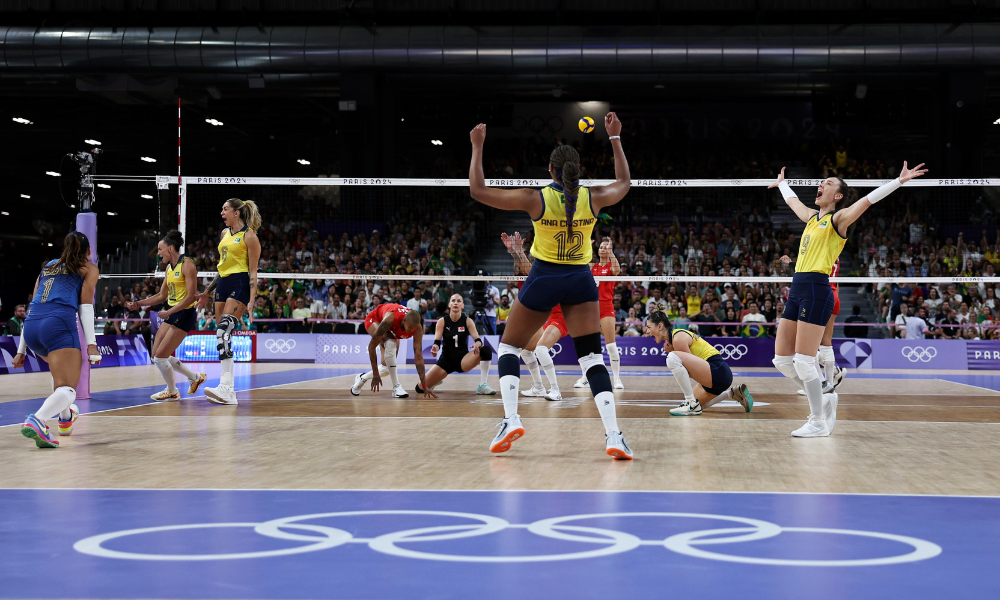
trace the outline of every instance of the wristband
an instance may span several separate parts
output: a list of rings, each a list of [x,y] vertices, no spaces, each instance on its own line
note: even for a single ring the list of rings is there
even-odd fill
[[[435,339],[434,342],[435,345],[441,345],[443,340],[441,339]]]
[[[791,198],[797,198],[797,195],[793,192],[785,180],[778,184],[778,188],[783,197],[786,202]]]
[[[868,201],[873,205],[890,194],[902,185],[898,177],[892,181],[875,189],[867,195]]]
[[[26,323],[22,323],[21,330],[20,338],[19,340],[17,354],[26,354],[26,346],[25,329]]]
[[[616,135],[614,136],[609,136],[609,141],[612,140],[618,139],[618,140],[622,139],[620,135]]]
[[[482,343],[481,340],[482,339],[477,338],[475,340],[474,338],[474,343]]]

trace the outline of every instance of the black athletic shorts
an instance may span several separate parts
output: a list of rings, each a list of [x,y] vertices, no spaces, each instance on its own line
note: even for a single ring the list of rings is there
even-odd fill
[[[458,354],[453,352],[443,352],[439,357],[436,365],[448,374],[455,372],[463,372],[461,365],[462,360],[467,353]]]
[[[712,383],[711,388],[706,388],[706,392],[716,396],[726,391],[731,385],[733,381],[733,375],[731,370],[727,363],[722,359],[721,355],[713,355],[707,361],[711,367]]]

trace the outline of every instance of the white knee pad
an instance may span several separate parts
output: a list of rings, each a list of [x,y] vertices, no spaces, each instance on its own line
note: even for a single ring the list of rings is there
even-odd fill
[[[599,366],[604,367],[603,355],[600,355],[592,353],[578,359],[578,361],[584,373],[588,372],[592,367]]]
[[[673,371],[677,369],[685,369],[683,362],[677,354],[676,352],[672,352],[667,355],[666,363],[667,367]]]
[[[525,349],[520,351],[520,356],[526,365],[529,365],[537,362],[536,358],[533,351]],[[501,348],[500,353],[503,354],[503,348],[504,344],[501,344]],[[508,347],[513,349],[513,347],[509,346]]]
[[[544,346],[538,345],[534,352],[537,360],[543,367],[547,367],[552,365],[552,360],[549,348]]]
[[[615,360],[619,360],[620,358],[617,345],[616,343],[611,343],[606,345],[610,360],[614,361]]]
[[[388,366],[384,365],[379,365],[379,376],[382,377],[386,376],[389,374],[389,370]]]
[[[167,359],[168,360],[170,365],[172,366],[176,365],[181,364],[181,362],[176,356],[172,356]]]
[[[383,351],[383,355],[386,365],[390,367],[395,367],[397,364],[396,354],[398,346],[397,341],[393,339],[389,339],[384,342]]]
[[[171,362],[170,358],[159,358],[153,357],[152,362],[162,371],[171,369]]]
[[[498,349],[498,355],[501,356],[512,354],[520,356],[527,361],[525,357],[525,353],[531,354],[531,351],[519,349],[509,344],[504,343],[500,342]]]
[[[793,360],[795,371],[799,378],[806,383],[818,378],[816,357],[796,353]]]
[[[823,362],[832,362],[836,361],[834,351],[832,346],[820,346],[819,351],[819,360]]]
[[[773,358],[772,362],[777,370],[783,375],[791,379],[796,379],[798,376],[795,369],[793,356],[788,356],[777,355]]]

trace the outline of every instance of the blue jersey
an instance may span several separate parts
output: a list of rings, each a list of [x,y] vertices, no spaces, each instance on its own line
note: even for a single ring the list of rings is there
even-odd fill
[[[54,312],[76,312],[78,308],[84,277],[76,273],[68,272],[64,264],[57,267],[58,260],[53,260],[46,264],[39,276],[38,285],[35,295],[31,302],[28,319],[41,317]]]

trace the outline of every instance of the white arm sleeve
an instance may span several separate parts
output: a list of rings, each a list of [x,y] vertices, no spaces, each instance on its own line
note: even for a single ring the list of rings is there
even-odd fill
[[[783,197],[786,202],[791,198],[797,198],[797,195],[792,191],[790,187],[786,181],[779,182],[778,188]]]
[[[20,336],[19,340],[17,354],[26,354],[26,348],[25,327],[26,323],[22,323]]]
[[[78,313],[85,336],[87,345],[96,345],[96,338],[94,320],[94,310],[92,304],[79,304]]]
[[[873,205],[903,185],[897,177],[896,179],[874,190],[867,195],[868,201]]]

